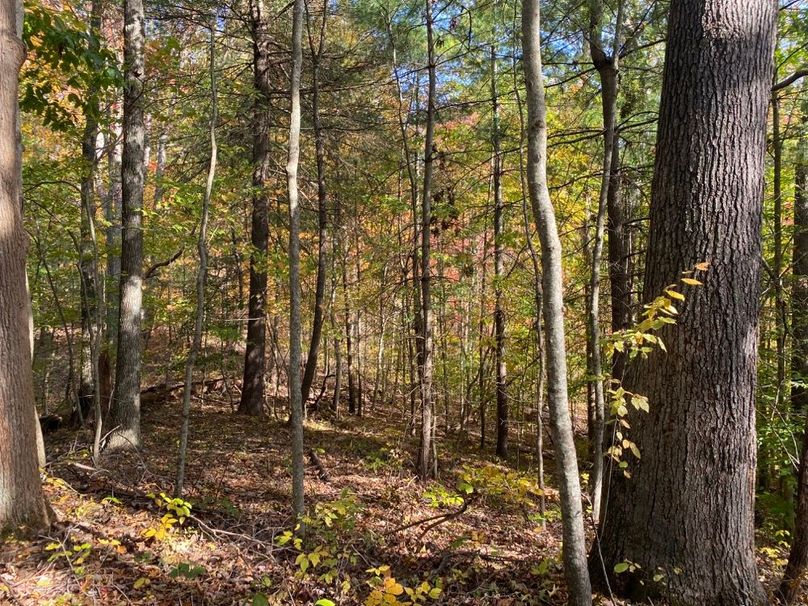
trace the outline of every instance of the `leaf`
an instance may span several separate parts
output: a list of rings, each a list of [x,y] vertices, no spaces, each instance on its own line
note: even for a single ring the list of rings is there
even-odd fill
[[[252,603],[251,601],[252,606],[269,606],[269,602],[267,596],[262,593],[258,593],[253,596]]]
[[[620,562],[614,566],[614,572],[618,574],[622,573],[628,570],[630,565],[626,562]]]
[[[430,590],[428,594],[431,599],[438,599],[442,592],[441,588],[437,587],[435,587]]]
[[[335,604],[332,600],[324,598],[320,598],[317,602],[316,601],[314,606],[336,606]]]
[[[682,301],[684,301],[686,297],[682,294],[676,291],[671,289],[666,289],[665,293],[672,298]]]
[[[685,278],[681,278],[681,281],[686,284],[689,285],[696,286],[700,286],[704,284],[700,281],[692,278],[683,277]]]
[[[701,262],[694,265],[695,269],[701,271],[707,271],[710,265],[710,263],[705,261],[706,262]]]
[[[133,584],[133,589],[138,590],[151,583],[150,579],[146,577],[139,577]]]

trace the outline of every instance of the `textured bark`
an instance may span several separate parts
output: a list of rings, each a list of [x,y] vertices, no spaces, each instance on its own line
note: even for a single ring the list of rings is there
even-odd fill
[[[21,6],[14,0],[2,0],[0,6],[0,445],[0,536],[9,530],[32,534],[48,526],[49,514],[42,492],[37,465],[36,422],[29,330],[30,307],[25,268],[28,239],[23,226],[21,201],[21,158],[18,145],[18,76],[25,54],[20,35]]]
[[[122,204],[121,171],[122,154],[119,139],[120,134],[115,113],[110,111],[109,119],[112,136],[108,142],[108,172],[109,186],[104,201],[104,212],[107,223],[106,234],[106,332],[106,348],[111,358],[116,353],[117,346],[119,315],[120,258],[121,246],[121,208]]]
[[[793,273],[794,279],[792,294],[792,326],[793,332],[792,379],[795,383],[791,393],[791,402],[794,413],[801,414],[808,420],[808,390],[801,385],[808,380],[808,135],[808,121],[804,114],[797,161],[795,168]],[[785,604],[795,604],[808,569],[808,426],[802,436],[803,444],[798,478],[796,520],[789,559],[779,590],[781,601]],[[803,107],[808,111],[808,104]]]
[[[505,459],[508,455],[508,434],[509,426],[508,411],[507,372],[505,357],[505,313],[503,307],[503,290],[501,281],[504,277],[504,248],[503,244],[504,218],[504,207],[501,183],[503,158],[501,153],[499,115],[499,104],[496,80],[497,76],[496,55],[496,45],[491,45],[491,78],[493,127],[492,132],[494,203],[494,262],[495,308],[494,312],[495,340],[496,392],[497,432],[496,454]]]
[[[543,313],[545,324],[546,362],[551,431],[556,451],[556,473],[561,505],[563,534],[563,561],[569,595],[568,602],[569,606],[589,606],[592,602],[590,582],[586,564],[585,539],[580,484],[571,417],[569,411],[563,309],[562,251],[547,181],[547,116],[540,49],[540,0],[522,0],[523,67],[525,74],[528,120],[527,136],[528,140],[527,179],[533,216],[541,241]]]
[[[647,303],[699,262],[710,262],[703,286],[689,291],[677,324],[661,332],[668,353],[658,350],[629,368],[625,383],[629,390],[649,397],[650,413],[631,412],[629,436],[638,446],[642,459],[630,462],[630,480],[614,465],[601,522],[600,548],[592,550],[592,571],[610,574],[611,588],[620,595],[638,598],[659,596],[676,605],[727,606],[766,604],[767,599],[757,577],[753,538],[753,509],[755,458],[755,397],[760,239],[767,103],[770,84],[776,8],[771,0],[675,0],[671,4],[652,196],[644,298]],[[612,573],[616,564],[629,561],[642,566],[636,572]],[[660,583],[648,578],[662,573]]]
[[[268,72],[269,66],[266,25],[263,0],[251,0],[251,29],[253,48],[254,87],[256,96],[253,108],[253,144],[252,155],[253,169],[252,182],[253,186],[252,203],[249,295],[246,346],[242,390],[238,411],[243,414],[258,416],[264,413],[265,358],[266,340],[266,314],[265,305],[267,290],[266,256],[268,244],[268,196],[265,187],[269,161],[269,89]]]
[[[110,450],[141,448],[140,422],[140,390],[142,347],[141,331],[143,242],[142,219],[145,167],[145,146],[146,132],[144,118],[144,46],[145,42],[144,9],[142,0],[124,0],[124,85],[122,179],[122,235],[118,343],[116,362],[116,384],[108,425],[110,433],[105,449]]]
[[[437,476],[437,465],[433,389],[433,369],[434,363],[431,288],[431,231],[432,179],[434,163],[434,135],[436,104],[436,63],[432,8],[432,0],[426,0],[425,5],[427,34],[428,70],[428,91],[426,125],[421,220],[421,291],[420,295],[421,317],[420,351],[421,432],[417,466],[419,475],[423,481]]]
[[[310,32],[309,37],[313,66],[312,99],[312,112],[315,137],[315,145],[318,189],[318,255],[314,312],[311,337],[301,387],[303,403],[307,402],[316,371],[322,331],[325,316],[324,309],[328,255],[327,247],[328,237],[327,195],[325,173],[325,150],[324,133],[320,111],[320,66],[324,47],[328,8],[324,4],[319,38],[316,53]]]
[[[300,94],[302,63],[302,33],[304,14],[304,0],[295,0],[293,12],[292,43],[292,67],[290,93],[291,99],[291,112],[287,162],[286,169],[289,204],[289,282],[291,297],[290,303],[289,352],[289,388],[292,442],[291,447],[293,512],[298,519],[304,514],[304,473],[305,469],[303,435],[303,406],[301,390],[301,297],[300,274],[300,209],[298,199],[298,167],[299,163],[301,118]]]

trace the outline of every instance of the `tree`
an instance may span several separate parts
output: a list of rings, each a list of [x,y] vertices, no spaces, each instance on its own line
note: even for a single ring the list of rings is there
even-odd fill
[[[505,313],[503,303],[504,255],[504,209],[501,180],[503,172],[500,136],[499,101],[496,81],[497,77],[497,69],[496,44],[491,44],[491,84],[493,124],[492,129],[494,205],[494,240],[495,306],[494,316],[495,334],[496,398],[497,422],[497,437],[496,452],[499,457],[508,458],[508,431],[509,427],[508,416],[507,369],[505,358]]]
[[[209,211],[215,178],[218,155],[218,146],[216,136],[216,128],[218,117],[218,106],[216,72],[216,40],[217,18],[215,10],[210,25],[209,56],[209,69],[211,102],[209,131],[210,151],[208,170],[202,204],[197,244],[198,262],[196,281],[196,294],[194,328],[192,344],[186,361],[185,370],[180,440],[174,496],[178,498],[182,498],[185,475],[186,459],[189,429],[191,398],[193,386],[193,374],[195,362],[202,345],[203,329],[205,314],[205,293],[207,278],[208,251],[207,246]]]
[[[145,42],[144,9],[142,0],[124,0],[124,81],[123,114],[122,193],[122,233],[118,344],[116,360],[116,382],[108,425],[110,434],[105,448],[110,451],[141,448],[140,422],[140,387],[142,352],[141,332],[143,263],[143,238],[142,223],[145,168],[144,78],[145,74],[144,49]]]
[[[522,10],[523,66],[525,75],[528,122],[527,134],[528,150],[526,173],[532,211],[541,242],[542,304],[545,326],[546,360],[551,432],[556,449],[556,472],[562,510],[564,570],[570,596],[568,603],[574,606],[586,606],[592,603],[590,582],[586,564],[585,540],[580,485],[572,424],[568,405],[567,372],[563,309],[563,281],[561,259],[561,246],[547,180],[547,117],[540,45],[540,0],[523,0]]]
[[[21,40],[22,5],[14,0],[3,0],[0,4],[0,126],[0,250],[0,442],[3,446],[0,450],[0,535],[10,531],[35,532],[48,527],[49,514],[40,483],[37,461],[35,408],[29,337],[30,301],[27,288],[26,267],[27,237],[22,222],[21,157],[18,142],[18,85],[19,71],[25,57],[25,48]]]
[[[710,263],[704,284],[688,297],[676,326],[665,328],[660,334],[668,351],[655,350],[628,370],[625,382],[627,390],[647,397],[651,412],[630,412],[628,434],[642,456],[625,470],[613,465],[600,527],[600,543],[592,550],[592,573],[609,576],[612,590],[624,596],[665,596],[675,604],[710,606],[768,603],[757,576],[753,540],[753,508],[755,453],[756,334],[759,300],[757,289],[760,261],[760,230],[767,105],[771,81],[776,5],[768,0],[674,0],[671,4],[650,213],[650,230],[644,284],[644,301],[649,302],[698,263]]]
[[[794,178],[794,244],[793,248],[794,268],[794,279],[792,293],[792,318],[793,340],[791,405],[794,413],[803,415],[808,421],[808,391],[804,386],[808,373],[808,297],[808,133],[804,132],[808,124],[808,116],[804,114]],[[796,519],[789,558],[779,589],[779,598],[785,604],[795,603],[808,565],[808,426],[802,436],[802,451],[799,464],[797,491]],[[808,103],[802,108],[808,111]]]
[[[266,336],[266,312],[265,307],[267,288],[266,256],[268,244],[268,194],[266,190],[266,181],[270,158],[269,149],[269,102],[268,95],[270,91],[267,28],[264,0],[250,0],[250,22],[253,50],[253,83],[255,98],[253,102],[252,181],[253,187],[252,202],[249,294],[246,345],[241,398],[238,409],[240,413],[255,416],[263,415],[264,405],[264,387]]]
[[[588,41],[592,62],[599,74],[602,89],[601,94],[604,144],[601,180],[594,239],[589,287],[588,328],[590,342],[589,371],[594,401],[594,423],[591,446],[593,465],[591,476],[592,510],[594,520],[599,519],[604,468],[603,448],[605,424],[605,402],[600,333],[600,280],[604,233],[607,217],[613,216],[614,212],[609,210],[610,201],[616,206],[610,195],[616,188],[616,181],[611,174],[615,164],[615,151],[617,147],[616,123],[618,84],[618,70],[624,2],[619,0],[610,55],[604,50],[603,21],[603,0],[593,0],[590,4]],[[617,300],[617,304],[613,304],[613,320],[617,310],[625,304],[615,295],[621,294],[613,290],[613,301]],[[610,234],[610,261],[619,243],[611,244],[612,237],[619,238],[618,234]]]
[[[295,0],[293,11],[292,42],[292,66],[290,91],[291,101],[291,113],[286,171],[289,203],[289,283],[290,287],[289,362],[289,392],[291,417],[290,421],[292,437],[292,469],[293,483],[292,490],[294,515],[299,519],[304,514],[304,464],[303,425],[303,405],[301,387],[301,299],[300,272],[300,213],[298,185],[298,172],[300,149],[301,112],[300,93],[302,65],[302,34],[304,15],[304,0]]]
[[[418,473],[422,479],[434,478],[437,474],[437,458],[436,454],[433,385],[434,352],[431,289],[431,228],[432,182],[435,155],[434,140],[436,105],[436,65],[432,0],[426,0],[425,5],[427,36],[428,83],[426,129],[424,141],[424,161],[421,218],[421,252],[420,333],[419,337],[420,355],[421,428],[418,462]]]
[[[317,174],[318,250],[314,310],[311,337],[301,387],[304,406],[308,399],[317,368],[317,363],[324,320],[324,306],[327,272],[328,218],[326,180],[325,175],[325,148],[324,135],[320,109],[320,80],[321,64],[325,47],[325,37],[328,9],[324,3],[316,51],[311,29],[311,19],[307,18],[307,28],[312,61],[312,114],[315,137],[315,147]]]

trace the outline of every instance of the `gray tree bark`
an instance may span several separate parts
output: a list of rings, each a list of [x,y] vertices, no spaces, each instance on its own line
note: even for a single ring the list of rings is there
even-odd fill
[[[563,560],[569,595],[568,603],[572,606],[589,606],[592,602],[590,582],[586,561],[586,550],[580,484],[571,418],[569,411],[563,309],[562,251],[547,181],[547,118],[540,48],[540,0],[523,0],[522,7],[523,68],[525,73],[528,119],[527,138],[528,142],[527,179],[532,211],[541,242],[543,312],[545,327],[546,359],[550,426],[556,451],[556,473],[561,503],[563,534]]]
[[[142,353],[142,340],[141,336],[143,243],[142,220],[145,168],[144,75],[145,18],[143,0],[124,0],[124,91],[123,114],[121,278],[120,283],[118,345],[116,360],[116,382],[107,426],[110,433],[105,449],[109,451],[141,448],[140,418],[140,388]]]
[[[660,332],[668,351],[656,350],[630,367],[624,381],[628,390],[648,397],[650,413],[630,412],[628,436],[638,447],[642,458],[629,464],[630,480],[614,465],[601,518],[600,541],[591,558],[593,573],[608,575],[614,592],[637,599],[660,597],[675,605],[731,606],[769,603],[758,579],[754,553],[753,518],[755,456],[755,394],[759,298],[760,224],[763,185],[767,103],[771,84],[776,5],[769,0],[674,0],[671,4],[650,216],[650,228],[643,297],[648,303],[699,261],[711,263],[702,286],[689,292],[677,324]],[[641,568],[614,574],[616,564],[637,563]]]
[[[307,402],[316,372],[323,324],[325,317],[324,309],[328,258],[328,217],[325,169],[325,148],[324,133],[320,111],[320,67],[325,46],[325,37],[328,9],[327,3],[324,3],[318,42],[316,52],[313,39],[309,30],[309,44],[311,52],[313,77],[312,86],[312,111],[315,140],[318,192],[318,254],[314,312],[311,337],[301,386],[303,403]]]
[[[23,226],[21,201],[21,156],[18,144],[18,86],[19,70],[25,58],[25,50],[21,38],[22,6],[14,0],[1,0],[0,5],[0,117],[0,442],[3,446],[0,450],[0,536],[8,531],[31,534],[46,528],[49,522],[49,512],[42,492],[37,463],[36,421],[29,335],[30,301],[27,288],[26,261],[28,238]]]
[[[418,460],[418,474],[424,480],[436,477],[437,473],[433,387],[433,370],[434,364],[431,289],[431,228],[432,180],[434,160],[434,132],[436,108],[436,65],[432,0],[426,0],[425,5],[427,34],[428,72],[428,91],[425,142],[421,221],[421,289],[420,308],[421,314],[420,355],[421,430]]]
[[[253,47],[254,88],[256,95],[253,108],[253,144],[252,155],[253,169],[252,182],[253,186],[252,203],[249,296],[245,359],[241,397],[238,412],[256,417],[264,414],[265,361],[266,351],[266,314],[265,305],[267,290],[266,256],[268,244],[268,196],[265,185],[269,164],[269,104],[268,95],[270,91],[267,28],[264,0],[251,0],[251,31]]]
[[[505,315],[503,303],[503,290],[501,281],[504,277],[504,247],[503,243],[504,221],[504,207],[501,183],[503,168],[503,160],[501,151],[499,109],[497,85],[496,44],[491,44],[491,83],[493,124],[492,131],[494,201],[494,275],[495,297],[494,323],[495,327],[495,352],[497,431],[496,454],[503,459],[508,457],[509,417],[507,383],[507,368],[505,358]]]
[[[291,103],[291,113],[288,148],[288,159],[286,168],[289,204],[289,266],[290,304],[289,387],[292,442],[291,446],[292,462],[292,490],[294,515],[299,519],[304,514],[304,473],[305,469],[303,437],[303,406],[301,388],[301,297],[300,274],[300,209],[298,199],[298,167],[299,163],[301,118],[300,94],[302,63],[302,32],[304,16],[304,0],[295,0],[293,12],[292,44]]]
[[[600,324],[600,283],[604,235],[608,212],[609,192],[612,182],[611,172],[616,141],[616,126],[619,52],[623,17],[623,2],[619,1],[610,55],[606,53],[603,32],[603,0],[590,0],[589,46],[591,59],[599,74],[602,88],[601,95],[604,145],[602,163],[602,173],[595,226],[588,300],[589,372],[594,405],[591,451],[592,455],[591,490],[593,520],[599,520],[604,468],[603,454],[605,423],[605,403]]]

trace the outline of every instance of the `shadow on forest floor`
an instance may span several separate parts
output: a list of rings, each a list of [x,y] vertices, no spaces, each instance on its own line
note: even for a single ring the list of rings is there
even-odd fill
[[[47,437],[49,457],[45,489],[59,520],[48,535],[31,542],[9,542],[0,553],[0,603],[27,604],[312,604],[324,598],[338,604],[408,603],[410,590],[422,598],[419,603],[511,606],[517,604],[564,604],[565,598],[559,566],[561,532],[555,490],[547,489],[547,510],[543,519],[529,455],[519,450],[511,468],[493,462],[472,443],[460,447],[455,436],[442,436],[441,481],[424,486],[415,480],[412,468],[417,441],[401,431],[400,411],[376,408],[364,418],[312,419],[306,423],[306,447],[315,451],[329,477],[325,482],[313,465],[306,468],[306,493],[310,516],[304,541],[298,546],[282,537],[290,528],[290,435],[284,423],[274,418],[255,419],[234,414],[228,404],[231,394],[201,394],[193,400],[185,498],[192,503],[191,516],[180,523],[181,510],[172,507],[169,496],[173,488],[180,409],[179,393],[143,406],[143,452],[107,458],[100,470],[93,467],[88,453],[92,433],[62,429]],[[458,479],[473,487],[470,495]]]

